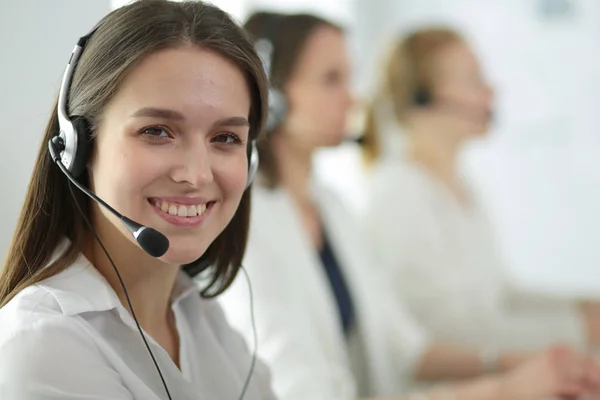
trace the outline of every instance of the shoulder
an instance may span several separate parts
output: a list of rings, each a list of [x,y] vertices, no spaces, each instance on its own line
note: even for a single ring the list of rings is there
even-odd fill
[[[344,232],[344,237],[358,234],[359,226],[359,219],[356,213],[353,213],[348,204],[337,191],[325,185],[317,184],[313,189],[313,196],[315,199],[324,223],[329,230],[333,229]]]
[[[278,187],[274,188],[269,188],[261,185],[257,185],[252,189],[251,212],[251,220],[263,223],[268,222],[272,220],[272,216],[280,214],[288,214],[293,208],[293,204],[287,192],[282,188]]]
[[[2,328],[0,331],[0,346],[11,337],[16,336],[23,331],[29,331],[39,329],[47,321],[55,321],[64,315],[61,307],[59,303],[50,291],[39,285],[33,285],[24,289],[8,302],[4,307],[0,308],[0,325]]]
[[[427,213],[432,203],[439,197],[435,184],[424,170],[410,162],[395,160],[385,160],[373,167],[368,196],[370,200],[367,213],[371,218],[375,215],[381,215],[384,219],[388,215],[396,215],[415,216],[422,213]]]
[[[72,373],[83,366],[82,360],[91,365],[93,359],[99,359],[100,354],[93,341],[87,334],[75,317],[63,315],[58,304],[49,294],[32,287],[25,290],[0,310],[0,376],[14,388],[23,388],[28,384],[43,382],[59,382],[66,378],[66,374]]]
[[[279,187],[269,188],[259,184],[258,184],[252,188],[252,212],[264,213],[268,213],[286,206],[291,201],[287,193],[284,189]]]
[[[371,173],[371,190],[377,193],[400,193],[405,196],[409,196],[415,192],[422,193],[427,191],[428,184],[428,180],[424,172],[419,169],[419,167],[410,162],[398,160],[392,160],[386,159],[373,166]]]
[[[93,379],[98,380],[105,369],[109,377],[111,372],[94,337],[89,331],[79,313],[93,310],[83,293],[93,291],[89,283],[95,279],[87,263],[80,260],[58,273],[36,284],[26,287],[0,309],[0,392],[7,390],[18,394],[25,393],[29,394],[10,398],[33,398],[26,396],[35,394],[41,398],[59,388],[65,389],[88,388],[93,392],[97,389],[93,384]],[[92,370],[97,371],[95,376],[85,377]],[[72,392],[65,392],[64,398],[73,398],[66,394]],[[32,386],[31,382],[40,384],[36,387]],[[67,382],[67,376],[71,376]]]
[[[33,285],[21,291],[0,310],[0,360],[5,360],[7,354],[11,354],[15,351],[31,352],[35,349],[36,358],[43,358],[43,355],[66,349],[71,349],[78,343],[85,341],[88,345],[92,341],[87,339],[82,326],[76,317],[65,314],[64,310],[54,294],[40,285]]]
[[[298,228],[299,214],[294,202],[288,192],[283,188],[268,188],[257,185],[253,190],[252,196],[250,233],[248,249],[253,247],[257,241],[261,242],[268,241],[274,237],[273,232],[275,231],[284,232],[288,235],[293,232]]]
[[[30,316],[17,316],[16,309],[9,305],[1,310],[0,328],[0,391],[3,399],[11,400],[46,399],[78,399],[85,398],[106,399],[116,398],[131,399],[131,395],[122,383],[122,379],[101,351],[99,345],[85,329],[77,317],[65,315],[55,310],[51,300],[45,297],[37,310],[32,311]]]

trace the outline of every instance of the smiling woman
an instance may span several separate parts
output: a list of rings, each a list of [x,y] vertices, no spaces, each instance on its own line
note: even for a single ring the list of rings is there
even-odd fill
[[[137,221],[155,228],[167,236],[170,243],[169,251],[158,261],[183,266],[196,262],[231,219],[237,208],[245,188],[248,163],[246,152],[249,136],[248,113],[250,109],[250,93],[244,75],[235,64],[213,50],[190,47],[176,47],[159,51],[148,56],[129,74],[98,125],[98,133],[90,164],[91,177],[90,186],[105,199],[122,213]],[[113,234],[115,227],[121,230],[130,241],[134,240],[108,211],[96,221],[97,232],[108,241],[107,245],[118,246],[123,239]],[[179,208],[190,204],[199,205],[208,211],[200,218],[178,217]],[[155,213],[152,203],[157,201],[165,202],[178,213]],[[234,127],[227,121],[232,119],[246,122]],[[195,230],[181,230],[181,225]]]
[[[142,0],[109,13],[90,34],[80,39],[67,68],[57,107],[50,118],[36,162],[21,216],[0,280],[0,399],[133,399],[194,398],[219,398],[272,399],[267,371],[259,363],[250,382],[248,372],[254,362],[240,337],[228,326],[218,305],[201,297],[215,297],[227,288],[237,273],[245,251],[249,217],[249,157],[265,116],[266,78],[259,59],[243,31],[221,10],[203,3]],[[117,213],[168,238],[168,249],[155,258],[142,249]],[[107,204],[102,208],[82,192],[75,192],[69,179]],[[204,269],[211,279],[201,289],[190,279]]]

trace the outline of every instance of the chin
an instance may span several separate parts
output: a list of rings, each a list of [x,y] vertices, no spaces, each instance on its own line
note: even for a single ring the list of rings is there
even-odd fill
[[[198,246],[180,245],[177,243],[171,242],[168,251],[160,259],[164,262],[168,264],[179,265],[185,265],[197,261],[207,250],[208,246]]]
[[[328,135],[329,136],[324,136],[324,139],[321,145],[321,147],[336,147],[342,144],[343,141],[345,137],[342,131],[338,132],[340,133],[336,133]]]
[[[482,137],[487,136],[488,133],[490,129],[490,125],[487,124],[483,126],[480,126],[478,130],[477,129],[475,137]]]

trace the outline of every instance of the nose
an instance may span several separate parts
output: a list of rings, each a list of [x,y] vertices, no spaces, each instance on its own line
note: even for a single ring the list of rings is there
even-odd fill
[[[342,96],[343,98],[342,102],[343,108],[347,111],[349,111],[355,108],[358,104],[357,100],[349,88],[344,88]]]
[[[486,98],[488,102],[488,103],[492,103],[494,101],[495,97],[495,91],[494,87],[489,84],[487,84],[486,87]]]
[[[214,180],[211,159],[211,153],[208,145],[203,142],[198,144],[185,146],[177,155],[177,159],[174,167],[171,172],[171,177],[175,182],[182,183],[186,183],[194,187],[200,187]]]

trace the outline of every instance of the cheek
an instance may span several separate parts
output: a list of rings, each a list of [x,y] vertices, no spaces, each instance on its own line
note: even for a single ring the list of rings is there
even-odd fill
[[[337,141],[344,131],[347,117],[349,104],[347,95],[344,90],[337,88],[328,88],[323,90],[319,101],[313,102],[313,111],[314,119],[320,121],[319,125],[314,128],[323,136],[323,140],[328,144],[331,144],[331,140]]]
[[[337,96],[331,91],[314,89],[293,104],[293,109],[294,113],[293,118],[296,122],[296,126],[301,126],[304,133],[311,132],[321,132],[328,129],[339,121],[341,117],[341,107],[338,106],[339,102]]]
[[[483,109],[489,107],[489,97],[487,91],[483,90],[479,87],[467,86],[469,87],[463,87],[460,91],[456,91],[455,95],[462,103],[475,109]]]
[[[107,201],[120,212],[130,214],[133,218],[139,208],[139,203],[144,200],[143,195],[144,188],[166,173],[165,169],[160,160],[144,151],[129,152],[121,150],[101,150],[92,165],[93,177],[96,193]],[[126,145],[114,149],[127,149]]]
[[[346,101],[341,95],[339,90],[327,87],[319,87],[311,86],[304,89],[297,88],[289,94],[290,110],[286,120],[287,134],[293,136],[295,141],[309,148],[318,147],[324,145],[331,145],[331,141],[337,141],[342,134],[345,121]]]
[[[235,157],[229,157],[227,161],[215,163],[213,170],[214,177],[221,189],[225,201],[228,201],[236,204],[240,201],[246,186],[248,164],[246,155],[241,153]]]
[[[478,94],[478,102],[482,107],[487,108],[491,107],[493,102],[493,97],[488,90],[480,90]]]

